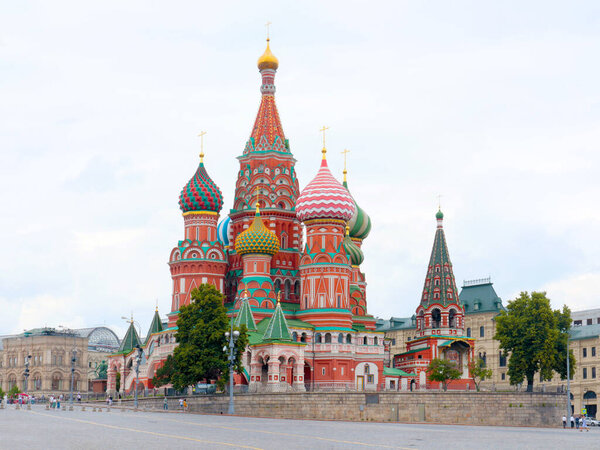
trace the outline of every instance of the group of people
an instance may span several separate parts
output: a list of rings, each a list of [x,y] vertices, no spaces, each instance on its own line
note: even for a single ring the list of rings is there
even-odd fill
[[[571,429],[577,429],[582,432],[584,429],[589,432],[589,429],[586,416],[580,415],[575,416],[571,415],[570,418],[570,425]],[[567,417],[564,415],[562,419],[563,423],[563,428],[567,428]]]
[[[49,395],[49,400],[50,408],[55,409],[60,409],[61,404],[64,400],[64,397],[62,393],[58,397],[53,395]]]

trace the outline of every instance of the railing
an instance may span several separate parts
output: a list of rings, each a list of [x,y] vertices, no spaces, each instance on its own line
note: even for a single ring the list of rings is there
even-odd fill
[[[463,287],[467,287],[479,285],[484,284],[490,284],[491,282],[491,277],[486,277],[488,278],[484,278],[469,280],[463,280]]]

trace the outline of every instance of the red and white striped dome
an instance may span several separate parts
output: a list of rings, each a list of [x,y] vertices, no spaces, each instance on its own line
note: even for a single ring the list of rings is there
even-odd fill
[[[303,190],[297,200],[296,205],[296,214],[299,220],[304,221],[315,219],[338,219],[346,221],[351,219],[355,211],[355,205],[353,200],[349,193],[342,185],[339,181],[335,179],[328,168],[326,159],[323,159],[319,171],[316,176]]]

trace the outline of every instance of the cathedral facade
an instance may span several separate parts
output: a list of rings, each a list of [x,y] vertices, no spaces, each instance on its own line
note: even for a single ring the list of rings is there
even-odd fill
[[[398,379],[399,371],[384,373],[384,333],[376,330],[376,319],[367,313],[366,281],[360,267],[364,259],[362,245],[371,230],[371,219],[356,203],[349,189],[345,169],[342,183],[335,178],[328,167],[324,142],[319,169],[312,180],[301,192],[289,141],[284,134],[275,101],[275,77],[279,62],[271,51],[267,39],[267,48],[257,62],[261,78],[259,109],[250,135],[238,160],[240,165],[235,182],[235,196],[228,214],[222,214],[223,197],[220,189],[207,173],[202,154],[198,168],[181,192],[179,202],[184,221],[184,237],[170,253],[169,264],[173,285],[171,308],[166,325],[159,322],[156,315],[144,341],[138,335],[132,322],[127,335],[131,337],[110,360],[108,392],[128,392],[135,388],[134,359],[140,357],[139,380],[141,388],[152,388],[152,377],[176,345],[174,341],[180,307],[190,303],[192,290],[202,284],[211,284],[221,292],[228,314],[237,325],[245,324],[249,331],[249,344],[244,356],[244,371],[235,381],[248,386],[248,391],[361,390],[378,390],[386,387],[386,377]]]

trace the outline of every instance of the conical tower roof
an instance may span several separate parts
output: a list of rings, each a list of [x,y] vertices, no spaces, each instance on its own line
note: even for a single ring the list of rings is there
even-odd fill
[[[154,315],[148,331],[146,337],[146,344],[152,334],[157,333],[163,331],[163,328],[162,321],[158,312],[158,308],[157,308]]]
[[[438,304],[446,306],[452,303],[456,304],[460,304],[455,279],[444,232],[443,225],[443,214],[440,209],[436,214],[437,226],[434,241],[429,263],[421,301],[422,305],[426,307],[433,304]]]
[[[278,297],[278,301],[274,312],[268,323],[266,330],[263,336],[263,341],[291,341],[291,334],[286,320],[283,312]]]
[[[247,296],[244,296],[240,309],[236,317],[234,324],[236,327],[240,327],[242,325],[246,325],[246,328],[251,331],[256,329],[256,325],[250,305]]]
[[[121,342],[118,352],[121,353],[128,353],[135,348],[141,344],[139,336],[134,326],[133,320],[132,320],[123,340]]]

